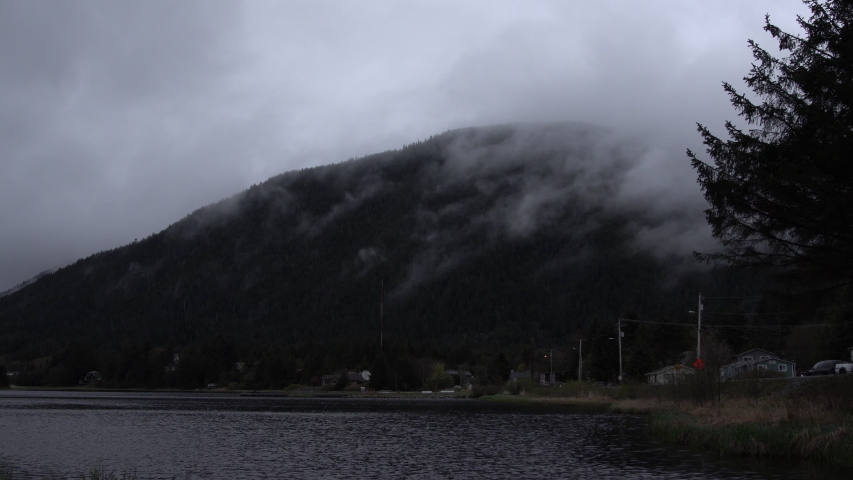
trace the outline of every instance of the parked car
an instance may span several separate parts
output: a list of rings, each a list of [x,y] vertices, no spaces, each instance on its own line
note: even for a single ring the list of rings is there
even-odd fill
[[[853,373],[853,363],[847,361],[837,360],[825,360],[817,363],[808,371],[803,374],[806,376],[828,375],[837,374],[849,374]]]

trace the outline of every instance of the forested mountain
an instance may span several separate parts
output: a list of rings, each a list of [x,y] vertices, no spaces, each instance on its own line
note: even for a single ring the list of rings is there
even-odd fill
[[[375,338],[379,331],[381,286],[385,292],[384,324],[387,335],[416,342],[461,342],[473,345],[555,344],[591,321],[612,320],[630,310],[641,318],[686,320],[686,310],[694,306],[698,292],[729,294],[743,291],[739,279],[695,266],[684,250],[671,250],[699,220],[639,203],[620,190],[644,150],[634,143],[616,139],[606,130],[575,124],[482,127],[454,130],[402,148],[336,164],[285,173],[197,211],[146,239],[78,261],[0,299],[0,354],[32,358],[52,354],[77,340],[116,348],[124,341],[181,346],[220,336],[236,341],[289,343]]]

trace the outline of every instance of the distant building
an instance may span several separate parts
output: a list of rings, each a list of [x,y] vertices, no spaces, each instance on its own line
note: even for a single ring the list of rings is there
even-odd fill
[[[521,379],[529,378],[539,383],[537,384],[544,386],[553,384],[557,382],[558,376],[558,372],[538,372],[527,370],[529,371],[517,371],[511,370],[510,372],[509,381],[515,382]]]
[[[96,371],[90,371],[83,377],[85,378],[78,383],[82,385],[100,382],[103,380],[100,373]]]
[[[474,375],[470,371],[460,370],[445,370],[445,374],[453,378],[454,378],[454,383],[458,377],[459,385],[465,387],[469,385],[473,384]]]
[[[346,372],[351,385],[364,385],[368,383],[371,375],[369,371],[365,370],[361,372]],[[322,386],[335,385],[341,376],[341,372],[336,374],[327,374],[322,377]]]
[[[547,373],[539,373],[539,384],[543,386],[553,384],[556,382],[556,372],[549,372]]]
[[[794,362],[782,359],[775,353],[762,349],[752,349],[741,353],[732,358],[732,362],[721,367],[721,376],[725,379],[732,379],[746,372],[755,371],[760,371],[775,372],[780,374],[785,377],[793,378],[796,374],[796,363]]]
[[[695,374],[695,370],[694,368],[679,364],[667,366],[645,374],[646,379],[646,383],[656,385],[665,385],[674,383],[685,375],[690,374]]]

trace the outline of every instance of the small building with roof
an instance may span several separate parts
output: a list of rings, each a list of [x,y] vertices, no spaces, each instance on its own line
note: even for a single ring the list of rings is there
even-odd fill
[[[361,372],[347,372],[347,376],[351,385],[364,385],[368,383],[371,375],[369,371],[365,370]],[[327,374],[322,377],[322,386],[335,385],[342,375],[342,373],[338,373],[336,374]]]
[[[793,378],[796,374],[796,363],[791,361],[781,359],[780,356],[772,352],[762,349],[755,348],[738,354],[732,358],[732,362],[721,367],[721,375],[723,379],[732,379],[746,372],[759,371],[773,372],[785,377]]]
[[[664,385],[676,383],[679,379],[683,379],[683,375],[695,374],[695,369],[691,367],[679,364],[673,364],[645,374],[646,383],[654,385]]]

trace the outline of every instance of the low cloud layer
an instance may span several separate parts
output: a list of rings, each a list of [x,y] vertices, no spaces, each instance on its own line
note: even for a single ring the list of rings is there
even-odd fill
[[[701,199],[683,152],[688,147],[702,151],[694,122],[699,121],[719,131],[724,120],[736,117],[719,85],[724,80],[737,84],[749,69],[748,37],[772,48],[771,38],[761,30],[765,12],[781,27],[795,31],[794,15],[808,12],[798,0],[696,2],[652,1],[629,5],[622,1],[580,2],[413,2],[248,2],[210,1],[117,3],[105,1],[49,3],[16,0],[0,3],[0,225],[0,291],[40,272],[159,231],[197,208],[233,194],[278,173],[398,147],[452,128],[523,121],[573,121],[600,125],[649,145],[643,161],[629,169],[616,195],[627,203],[638,198],[658,200],[643,215],[670,214],[673,207],[693,211]],[[535,189],[509,210],[512,227],[522,234],[558,191],[553,185]],[[656,245],[683,235],[667,226],[645,226],[647,241]]]
[[[418,228],[414,234],[422,249],[408,267],[408,274],[396,293],[404,293],[413,287],[445,275],[465,262],[481,259],[491,246],[511,241],[535,238],[541,231],[560,231],[559,237],[581,239],[602,228],[626,238],[623,248],[650,253],[679,270],[700,268],[692,259],[693,250],[710,250],[716,246],[703,216],[705,205],[699,192],[677,187],[691,181],[677,170],[666,172],[662,165],[670,161],[666,154],[635,137],[620,136],[611,130],[588,125],[559,123],[501,126],[461,132],[446,148],[446,162],[434,165],[424,183],[427,187],[417,214]],[[570,249],[560,258],[553,258],[557,264],[583,260],[588,253]],[[615,231],[611,223],[616,217],[619,227]]]

